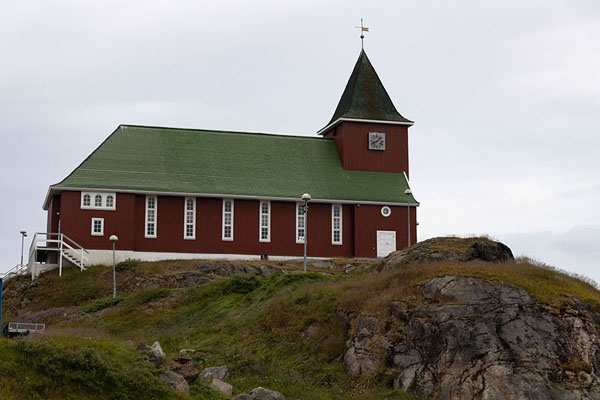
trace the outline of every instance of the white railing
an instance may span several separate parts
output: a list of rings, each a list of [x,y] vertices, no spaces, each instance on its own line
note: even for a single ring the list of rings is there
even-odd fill
[[[28,269],[26,264],[20,265],[22,264],[18,264],[4,273],[0,273],[0,276],[6,281],[11,278],[17,276],[21,275],[25,275],[27,273]]]
[[[25,334],[32,333],[42,333],[45,329],[45,324],[31,323],[27,323],[9,322],[8,327],[8,332],[11,333]]]
[[[62,272],[63,258],[65,258],[77,266],[83,271],[89,259],[89,252],[76,242],[62,233],[56,233],[36,232],[33,237],[29,252],[29,261],[28,266],[30,270],[37,262],[37,249],[42,248],[45,250],[59,252],[58,260],[59,266],[59,276],[62,276]],[[32,277],[33,279],[33,270]]]

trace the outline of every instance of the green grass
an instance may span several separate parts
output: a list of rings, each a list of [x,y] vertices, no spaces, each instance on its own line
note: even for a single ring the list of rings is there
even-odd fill
[[[0,340],[0,396],[17,399],[82,399],[177,398],[172,391],[163,392],[152,366],[139,360],[126,341],[151,343],[158,340],[168,356],[175,357],[181,348],[196,348],[201,367],[228,365],[235,394],[261,386],[281,391],[289,400],[324,399],[412,399],[412,395],[392,390],[391,373],[383,367],[378,375],[369,379],[356,381],[346,374],[340,357],[344,351],[347,332],[343,322],[335,316],[337,310],[381,316],[392,301],[399,300],[416,305],[423,304],[420,288],[423,283],[437,276],[462,275],[505,281],[526,289],[538,300],[555,308],[558,313],[576,297],[596,307],[600,306],[600,293],[592,284],[526,260],[496,264],[482,263],[433,264],[403,267],[382,272],[358,271],[348,275],[325,276],[317,273],[299,274],[274,274],[267,277],[240,275],[195,287],[139,289],[111,299],[111,269],[103,267],[92,268],[84,273],[70,271],[61,279],[45,275],[36,282],[36,288],[47,297],[29,304],[22,312],[44,310],[44,305],[74,307],[80,314],[51,321],[47,336],[36,339]],[[192,263],[190,262],[131,263],[121,272],[138,274],[161,273],[188,268]],[[198,382],[191,386],[191,399],[221,399],[206,383]],[[583,368],[574,362],[565,369]],[[144,396],[131,397],[139,389]],[[92,287],[76,293],[86,285]]]

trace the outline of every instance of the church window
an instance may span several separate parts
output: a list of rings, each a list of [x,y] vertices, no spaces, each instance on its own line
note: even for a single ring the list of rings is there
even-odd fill
[[[223,209],[222,232],[222,240],[227,241],[233,241],[233,228],[234,208],[234,204],[232,199],[223,199]]]
[[[91,235],[94,236],[103,236],[104,234],[104,219],[102,218],[92,218],[91,229]]]
[[[297,203],[296,206],[296,243],[303,243],[305,235],[306,219],[304,207],[304,203]]]
[[[332,207],[332,244],[337,245],[342,245],[342,206],[334,204]]]
[[[259,228],[259,242],[270,242],[270,213],[271,209],[269,201],[260,201],[260,210],[259,221],[260,219]]]
[[[145,238],[157,238],[157,233],[157,198],[156,196],[146,196],[145,222]]]
[[[195,234],[196,212],[196,198],[185,197],[184,228],[184,239],[195,239]]]
[[[91,199],[89,194],[84,194],[83,197],[83,204],[82,202],[83,207],[89,207],[91,204]]]

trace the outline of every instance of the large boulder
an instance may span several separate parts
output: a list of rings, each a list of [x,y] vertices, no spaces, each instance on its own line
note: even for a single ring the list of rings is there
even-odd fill
[[[393,252],[382,260],[377,269],[382,270],[417,264],[440,262],[466,262],[476,260],[491,262],[504,262],[514,258],[511,249],[502,243],[482,237],[468,238],[446,237],[439,237],[426,240],[401,251]]]
[[[600,311],[573,299],[567,309],[555,309],[537,302],[527,291],[508,283],[461,276],[446,276],[433,279],[422,285],[423,304],[415,305],[393,301],[385,314],[378,317],[359,315],[353,319],[344,356],[344,364],[349,374],[356,378],[374,377],[382,366],[393,374],[395,388],[417,393],[423,399],[437,398],[441,400],[466,399],[600,399]]]
[[[211,384],[211,386],[213,389],[230,396],[233,392],[233,386],[219,379],[212,379]]]
[[[136,351],[146,355],[150,361],[154,363],[157,368],[161,366],[161,364],[166,360],[166,356],[161,347],[158,341],[151,346],[149,346],[143,342],[138,344]]]
[[[190,388],[187,382],[184,377],[170,370],[167,370],[159,375],[159,379],[160,379],[166,382],[176,391],[185,395],[189,395]]]
[[[204,369],[200,374],[200,378],[208,380],[216,379],[223,380],[227,379],[229,376],[229,371],[227,366],[222,366],[218,367],[212,367]]]
[[[250,400],[285,400],[285,396],[281,393],[276,391],[267,389],[259,387],[252,390],[250,394]]]

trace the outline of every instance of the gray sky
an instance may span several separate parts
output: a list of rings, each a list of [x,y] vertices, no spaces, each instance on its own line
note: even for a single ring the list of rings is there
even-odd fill
[[[347,1],[54,1],[0,0],[0,210],[0,250],[4,256],[0,272],[20,262],[20,230],[45,231],[46,214],[40,209],[49,185],[62,180],[121,123],[312,135],[329,121],[360,51],[357,26],[362,16],[369,28],[364,47],[400,113],[416,123],[410,130],[411,185],[419,202],[419,240],[446,234],[464,235],[485,233],[506,243],[515,252],[600,281],[600,92],[600,3],[596,1]]]

